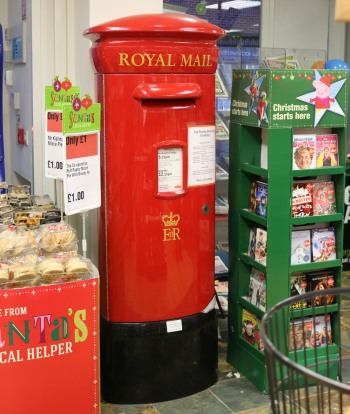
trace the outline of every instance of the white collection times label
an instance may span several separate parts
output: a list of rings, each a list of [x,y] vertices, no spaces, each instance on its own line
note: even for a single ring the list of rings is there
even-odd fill
[[[215,183],[215,125],[205,125],[201,126],[188,127],[188,186],[194,186],[209,185]]]
[[[177,192],[183,190],[183,148],[158,148],[158,193]]]

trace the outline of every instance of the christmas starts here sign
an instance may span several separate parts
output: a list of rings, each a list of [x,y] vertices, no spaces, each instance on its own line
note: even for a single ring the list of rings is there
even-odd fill
[[[99,349],[98,340],[99,336],[98,313],[98,277],[69,283],[0,291],[0,367],[1,397],[0,412],[8,414],[63,414],[77,413],[92,414],[99,413]]]
[[[348,70],[316,70],[309,69],[305,70],[297,69],[284,70],[280,69],[255,69],[253,70],[234,70],[232,80],[231,109],[231,121],[243,124],[267,128],[273,128],[298,127],[302,128],[331,127],[342,127],[346,125],[347,119],[347,101],[348,97],[347,86]]]

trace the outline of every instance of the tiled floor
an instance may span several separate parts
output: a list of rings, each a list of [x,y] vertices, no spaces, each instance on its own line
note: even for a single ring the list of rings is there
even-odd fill
[[[165,402],[141,405],[127,405],[109,404],[102,401],[101,414],[230,414],[234,413],[255,414],[271,414],[269,396],[258,391],[255,386],[244,377],[239,375],[235,369],[226,362],[227,338],[227,319],[223,319],[219,318],[219,358],[218,362],[219,374],[219,379],[217,383],[208,389],[188,397]],[[347,324],[342,332],[342,336],[349,338],[348,347],[350,343],[350,324]],[[343,286],[350,286],[350,273],[346,272],[343,277]],[[337,411],[334,405],[332,413]],[[350,413],[350,409],[345,412]]]

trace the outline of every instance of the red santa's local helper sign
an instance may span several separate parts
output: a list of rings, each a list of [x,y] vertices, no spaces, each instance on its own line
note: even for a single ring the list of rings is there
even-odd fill
[[[100,412],[99,375],[99,367],[98,278],[92,278],[68,283],[9,290],[0,290],[0,385],[1,393],[0,412],[5,414],[25,414],[29,413],[42,414],[74,414],[78,413],[93,414]]]

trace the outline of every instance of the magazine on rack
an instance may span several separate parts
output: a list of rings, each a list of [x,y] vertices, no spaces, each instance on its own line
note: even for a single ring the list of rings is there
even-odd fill
[[[227,180],[229,177],[229,173],[217,163],[216,162],[215,170],[216,176],[216,180],[218,181],[223,180]]]
[[[223,259],[222,253],[225,253],[226,255],[226,252],[220,252],[220,254],[217,250],[215,253],[215,275],[228,274],[228,268],[226,264]]]
[[[216,127],[215,134],[216,139],[224,139],[228,140],[229,138],[229,130],[226,124],[217,112],[216,111],[215,123]]]
[[[226,200],[223,196],[219,195],[216,195],[215,200],[215,214],[222,215],[227,215],[229,210],[229,206]]]

